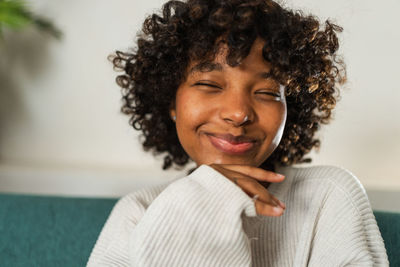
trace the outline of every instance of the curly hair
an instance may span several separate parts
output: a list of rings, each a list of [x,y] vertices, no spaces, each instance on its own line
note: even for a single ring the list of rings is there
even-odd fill
[[[143,26],[137,37],[137,48],[126,52],[117,51],[110,56],[115,70],[125,72],[116,79],[118,85],[122,87],[123,105],[120,111],[131,116],[129,122],[136,130],[142,130],[142,144],[145,151],[152,150],[154,154],[165,153],[163,169],[167,169],[174,163],[179,166],[184,166],[190,159],[179,142],[174,123],[170,118],[169,111],[178,87],[186,78],[187,68],[191,62],[211,62],[215,57],[221,42],[228,46],[226,61],[231,67],[239,65],[242,59],[246,58],[255,39],[260,36],[265,42],[262,52],[262,57],[272,65],[271,73],[275,79],[286,87],[287,117],[283,135],[280,144],[270,156],[260,167],[273,170],[276,163],[286,166],[298,163],[311,162],[311,158],[303,158],[313,148],[319,148],[321,142],[315,136],[321,125],[330,123],[333,109],[339,97],[338,85],[343,84],[346,78],[345,66],[340,57],[336,54],[339,47],[337,35],[343,29],[327,20],[323,26],[316,17],[287,9],[270,0],[189,0],[185,2],[179,1],[169,1],[163,5],[161,14],[152,14],[145,19]]]

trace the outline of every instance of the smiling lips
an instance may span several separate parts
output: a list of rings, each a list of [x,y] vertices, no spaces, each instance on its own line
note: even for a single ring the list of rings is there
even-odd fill
[[[247,152],[253,148],[256,142],[257,141],[253,139],[248,137],[242,136],[236,137],[230,134],[210,134],[208,133],[207,135],[209,138],[214,147],[215,147],[219,150],[225,153],[232,154],[243,154]]]

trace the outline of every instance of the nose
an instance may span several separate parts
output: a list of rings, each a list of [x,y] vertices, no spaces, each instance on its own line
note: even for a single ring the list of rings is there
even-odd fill
[[[236,93],[233,92],[225,94],[221,104],[220,114],[220,118],[236,127],[244,125],[250,123],[254,121],[255,113],[251,102],[248,96],[242,93]]]

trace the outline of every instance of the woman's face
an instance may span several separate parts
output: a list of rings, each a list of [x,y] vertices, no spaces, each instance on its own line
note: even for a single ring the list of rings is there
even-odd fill
[[[226,52],[222,49],[212,64],[206,66],[207,71],[201,71],[196,62],[189,66],[187,78],[179,87],[176,94],[175,105],[170,111],[172,117],[176,116],[176,129],[181,144],[186,152],[197,165],[214,163],[221,164],[241,164],[255,166],[259,166],[269,157],[280,142],[283,132],[287,113],[284,87],[271,78],[269,74],[271,67],[262,57],[263,40],[258,38],[254,43],[248,56],[236,67],[231,67],[225,63]]]

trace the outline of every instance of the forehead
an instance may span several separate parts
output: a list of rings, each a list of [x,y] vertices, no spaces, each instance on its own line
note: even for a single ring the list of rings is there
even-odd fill
[[[224,72],[233,68],[249,73],[255,78],[264,79],[269,79],[275,80],[271,73],[271,64],[264,59],[262,53],[265,42],[261,38],[257,38],[253,43],[248,54],[245,58],[241,60],[239,66],[232,67],[226,63],[226,59],[228,51],[228,48],[226,44],[220,47],[214,59],[212,60],[207,60],[192,62],[189,67],[187,72],[188,76],[197,76],[202,73],[211,72],[224,73]]]
[[[265,41],[258,37],[253,43],[248,54],[245,58],[241,60],[239,65],[234,68],[245,69],[249,71],[269,73],[271,69],[271,64],[264,59],[262,51],[265,44]],[[227,68],[233,68],[229,66],[226,60],[228,53],[228,48],[226,44],[222,44],[218,49],[214,59],[210,60],[200,60],[192,62],[189,66],[188,71],[188,75],[194,74],[198,72],[209,72],[214,71],[223,72]]]
[[[210,72],[215,71],[220,72],[224,72],[226,66],[218,62],[203,62],[196,64],[189,69],[189,75],[195,75],[200,72]],[[268,79],[273,78],[273,77],[270,71],[270,68],[266,66],[267,67],[263,68],[257,69],[256,76],[257,76],[262,79]]]

